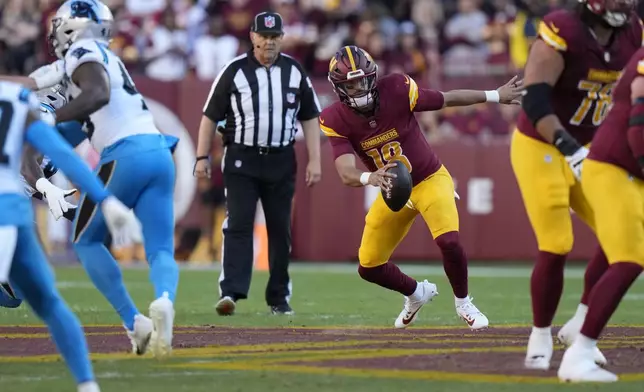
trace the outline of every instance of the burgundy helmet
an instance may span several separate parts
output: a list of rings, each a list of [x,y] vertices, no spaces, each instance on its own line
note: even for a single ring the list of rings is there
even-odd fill
[[[586,6],[589,11],[603,19],[610,27],[620,27],[625,25],[628,21],[631,15],[631,13],[635,11],[638,1],[639,0],[577,0]]]
[[[376,86],[378,66],[370,55],[364,50],[356,46],[346,46],[337,51],[331,60],[329,66],[328,80],[330,81],[341,102],[361,113],[369,113],[374,111],[377,105],[378,94]]]

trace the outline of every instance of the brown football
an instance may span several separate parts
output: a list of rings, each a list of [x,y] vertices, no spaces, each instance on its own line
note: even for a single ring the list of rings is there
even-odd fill
[[[381,190],[382,195],[387,206],[393,211],[400,211],[406,204],[410,197],[412,189],[412,179],[409,171],[405,165],[400,161],[397,160],[395,167],[388,169],[388,172],[396,174],[397,178],[388,178],[392,185],[391,189],[388,191]]]

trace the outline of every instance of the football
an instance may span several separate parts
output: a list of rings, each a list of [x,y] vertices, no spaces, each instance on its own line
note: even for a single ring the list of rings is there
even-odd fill
[[[381,190],[382,195],[387,206],[393,211],[399,211],[405,206],[410,197],[412,189],[412,179],[409,171],[405,165],[400,161],[397,160],[395,167],[388,169],[388,172],[395,174],[397,177],[388,179],[392,185],[391,189],[389,191]]]

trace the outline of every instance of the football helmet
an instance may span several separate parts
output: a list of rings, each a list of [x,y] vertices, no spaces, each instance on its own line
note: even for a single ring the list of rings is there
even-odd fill
[[[331,60],[329,66],[328,80],[332,85],[341,102],[361,113],[369,113],[374,111],[377,105],[378,93],[376,88],[378,67],[372,57],[364,50],[356,46],[346,46],[337,51]]]
[[[638,0],[577,0],[581,3],[584,4],[589,11],[603,19],[610,27],[620,27],[625,25],[628,21],[632,13],[636,8]]]
[[[52,20],[52,24],[49,39],[50,44],[55,54],[58,58],[63,59],[66,52],[73,43],[82,38],[89,38],[98,40],[107,43],[111,38],[112,30],[114,19],[112,13],[107,6],[98,0],[68,0],[59,7]]]

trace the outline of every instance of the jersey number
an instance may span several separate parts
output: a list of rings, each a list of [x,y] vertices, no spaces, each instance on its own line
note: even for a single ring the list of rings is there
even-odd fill
[[[138,95],[140,94],[136,88],[134,83],[125,68],[122,62],[118,58],[118,64],[122,77],[124,81],[123,85],[123,89],[130,95]],[[108,58],[105,50],[109,49],[108,45],[104,44],[105,43],[95,42],[98,46],[103,52],[105,61],[106,63]],[[149,110],[142,97],[141,101],[142,103],[142,110]]]
[[[9,131],[14,112],[14,108],[12,102],[8,101],[0,101],[0,164],[9,164],[9,157],[6,155],[4,150],[6,141]]]
[[[587,96],[583,100],[573,116],[569,122],[573,125],[581,125],[586,118],[594,105],[594,110],[592,116],[592,124],[595,126],[599,126],[605,117],[611,105],[611,94],[614,84],[605,84],[583,80],[578,83],[578,90],[587,92]]]
[[[376,165],[379,169],[383,167],[388,163],[392,161],[397,160],[401,161],[407,168],[410,173],[412,172],[412,166],[410,162],[407,157],[403,153],[402,148],[400,142],[394,141],[383,145],[380,149],[376,148],[371,149],[364,152],[371,157]]]

